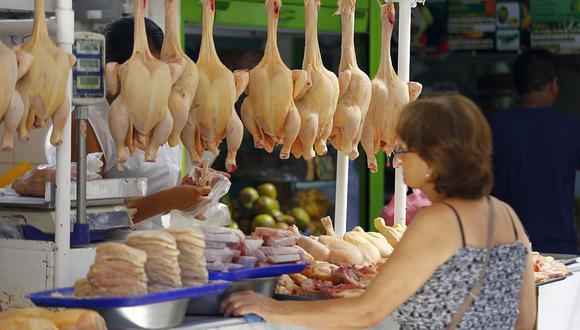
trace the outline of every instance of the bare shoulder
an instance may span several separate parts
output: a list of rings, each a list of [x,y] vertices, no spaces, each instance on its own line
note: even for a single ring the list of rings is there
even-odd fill
[[[508,216],[510,216],[513,221],[516,228],[521,241],[528,242],[529,242],[529,240],[526,232],[521,221],[518,216],[514,209],[507,203],[503,201],[492,196],[492,199],[497,206],[498,204],[498,208],[501,209],[507,210],[508,214]]]

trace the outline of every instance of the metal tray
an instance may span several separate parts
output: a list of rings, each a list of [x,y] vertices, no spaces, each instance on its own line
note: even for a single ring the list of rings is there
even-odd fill
[[[107,179],[87,181],[87,206],[122,205],[124,199],[129,198],[144,197],[147,193],[147,178],[125,178],[121,179]],[[16,194],[4,195],[0,195],[0,206],[7,208],[24,209],[39,209],[46,210],[54,209],[55,205],[56,187],[55,182],[46,182],[45,197],[23,197]],[[76,207],[76,181],[71,182],[71,191],[70,195],[71,203],[71,207]]]
[[[273,297],[279,277],[280,276],[274,276],[272,277],[268,277],[243,280],[234,282],[223,292],[203,296],[190,299],[187,309],[187,315],[221,315],[219,305],[222,299],[233,292],[249,290],[256,292],[269,297]]]
[[[103,316],[109,329],[161,329],[179,326],[183,322],[190,298],[206,295],[216,295],[224,291],[232,283],[224,281],[214,281],[206,285],[129,297],[93,298],[82,298],[74,297],[74,288],[66,288],[35,293],[26,296],[37,306],[50,307],[86,308],[94,310]]]
[[[537,283],[536,282],[536,287],[538,287],[556,282],[558,282],[564,280],[569,277],[573,275],[573,273],[571,272],[565,276],[556,278],[550,279]]]
[[[281,265],[277,265],[238,270],[226,272],[209,272],[209,279],[212,280],[240,281],[242,280],[269,277],[280,276],[286,274],[301,273],[307,265],[305,264],[283,264]]]

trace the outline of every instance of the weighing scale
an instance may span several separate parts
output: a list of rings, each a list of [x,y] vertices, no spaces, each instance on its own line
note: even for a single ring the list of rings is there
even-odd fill
[[[73,92],[72,103],[75,107],[74,118],[77,122],[77,151],[78,159],[76,184],[71,184],[71,207],[77,211],[71,213],[71,246],[80,246],[105,239],[107,233],[113,230],[132,227],[132,222],[124,204],[125,199],[145,196],[147,192],[147,178],[109,179],[86,181],[86,135],[89,111],[93,111],[95,105],[105,102],[104,68],[105,64],[105,39],[103,35],[90,32],[76,32],[73,53],[78,60],[72,70],[73,84]],[[55,182],[46,182],[45,198],[23,197],[11,192],[0,194],[0,217],[7,218],[21,228],[25,239],[36,240],[54,241],[55,223]]]

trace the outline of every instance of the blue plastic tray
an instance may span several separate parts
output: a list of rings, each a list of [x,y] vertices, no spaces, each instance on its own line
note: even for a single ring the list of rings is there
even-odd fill
[[[249,279],[279,276],[286,274],[300,273],[306,266],[306,264],[285,264],[281,265],[277,265],[264,267],[260,267],[226,272],[209,272],[209,280],[217,280],[236,281]]]
[[[202,286],[192,287],[173,290],[136,296],[122,297],[104,297],[86,298],[74,297],[74,288],[70,287],[29,294],[27,296],[35,305],[43,307],[58,307],[95,309],[112,308],[145,305],[156,303],[192,298],[207,295],[222,293],[225,289],[231,285],[231,282],[223,281],[216,281]],[[59,293],[63,297],[58,297]]]

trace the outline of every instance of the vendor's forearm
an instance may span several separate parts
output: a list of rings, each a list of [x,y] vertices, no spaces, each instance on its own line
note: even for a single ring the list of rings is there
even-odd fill
[[[289,301],[279,302],[275,308],[276,310],[268,321],[272,323],[286,324],[290,324],[321,329],[359,329],[370,328],[377,322],[375,310],[379,306],[369,306],[364,301],[362,297],[357,298],[341,299],[311,302],[295,302]]]
[[[132,216],[133,223],[138,223],[146,219],[166,213],[174,209],[182,210],[189,208],[199,202],[201,197],[194,187],[185,185],[181,185],[176,187],[158,192],[149,196],[138,199],[127,201],[126,205],[129,209],[133,208],[137,210],[137,213]]]

